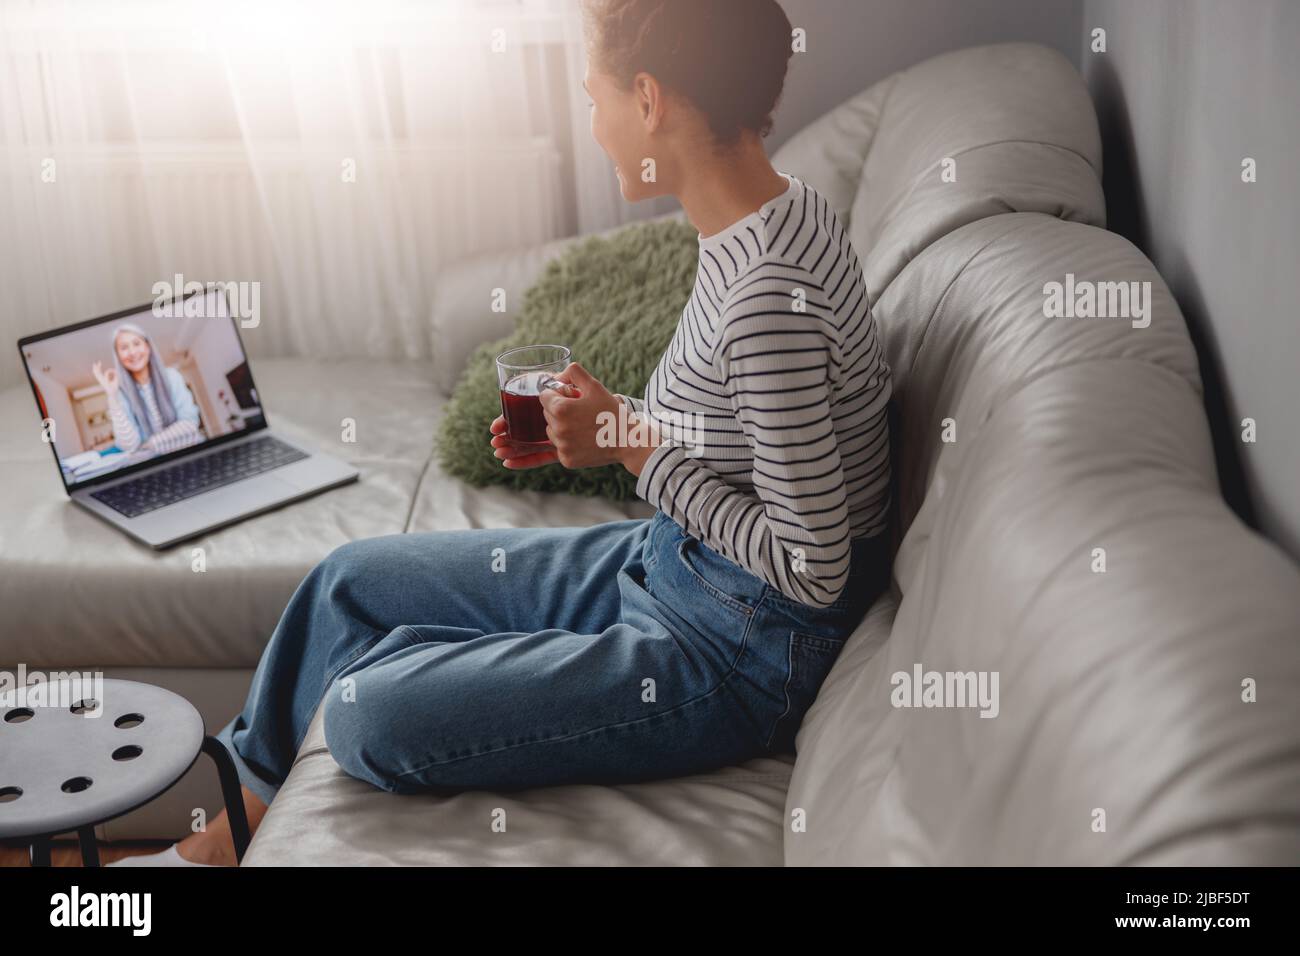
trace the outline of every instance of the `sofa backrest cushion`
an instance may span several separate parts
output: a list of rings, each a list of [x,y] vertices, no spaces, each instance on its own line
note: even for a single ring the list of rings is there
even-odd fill
[[[862,261],[872,303],[920,250],[961,226],[987,216],[1019,211],[1038,212],[1096,225],[1105,225],[1100,138],[1092,102],[1077,71],[1061,53],[1032,43],[1012,43],[964,49],[940,55],[885,79],[809,125],[774,153],[773,164],[804,179],[824,194],[846,223],[852,242]]]
[[[876,310],[894,373],[904,431],[897,438],[906,533],[895,563],[895,585],[850,640],[801,728],[787,810],[802,809],[805,829],[785,833],[788,864],[1248,864],[1294,862],[1300,855],[1293,796],[1300,791],[1300,651],[1300,571],[1278,549],[1242,526],[1220,497],[1194,354],[1177,305],[1148,260],[1130,243],[1106,231],[1037,214],[1014,214],[974,222],[926,248],[886,291]],[[1150,282],[1150,320],[1045,316],[1045,285],[1068,275],[1081,282]],[[981,717],[981,706],[910,707],[932,673],[992,692],[996,716]],[[880,634],[882,614],[893,614],[887,641]],[[956,427],[945,442],[944,418]]]
[[[1122,359],[1168,370],[1200,394],[1198,361],[1176,301],[1152,263],[1128,241],[1102,229],[1034,213],[1017,213],[978,220],[942,238],[910,263],[872,310],[890,363],[901,429],[892,439],[899,486],[901,531],[908,532],[922,503],[949,481],[960,464],[963,450],[1002,401],[1057,368],[1086,361]],[[1130,312],[1130,317],[1080,318],[1087,294],[1099,309]],[[1076,316],[1048,317],[1064,310]]]

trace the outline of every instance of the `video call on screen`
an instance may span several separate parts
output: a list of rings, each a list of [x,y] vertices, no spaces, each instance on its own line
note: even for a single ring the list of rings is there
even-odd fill
[[[67,484],[74,485],[162,455],[198,445],[262,423],[260,403],[234,323],[220,293],[208,292],[185,301],[102,322],[25,345],[22,349],[43,419]]]

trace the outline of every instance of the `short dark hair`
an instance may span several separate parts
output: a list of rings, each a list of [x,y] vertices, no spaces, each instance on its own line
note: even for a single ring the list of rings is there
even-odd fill
[[[780,97],[792,51],[792,26],[777,0],[581,0],[589,59],[598,70],[611,76],[626,90],[638,72],[648,72],[667,88],[684,97],[704,114],[719,145],[732,146],[745,129],[766,137],[773,126],[772,114]]]

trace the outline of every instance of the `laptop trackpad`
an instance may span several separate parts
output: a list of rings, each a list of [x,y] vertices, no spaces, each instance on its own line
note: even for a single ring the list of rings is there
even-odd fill
[[[191,505],[213,520],[223,520],[243,515],[284,501],[298,494],[295,486],[278,478],[271,472],[204,493],[191,500]]]

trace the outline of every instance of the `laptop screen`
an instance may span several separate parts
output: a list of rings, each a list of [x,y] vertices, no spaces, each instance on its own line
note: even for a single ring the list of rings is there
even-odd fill
[[[40,411],[42,439],[51,444],[69,492],[150,463],[182,455],[266,425],[258,394],[225,293],[214,287],[176,300],[147,306],[22,339],[19,345]]]

